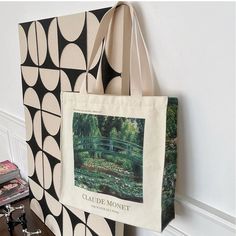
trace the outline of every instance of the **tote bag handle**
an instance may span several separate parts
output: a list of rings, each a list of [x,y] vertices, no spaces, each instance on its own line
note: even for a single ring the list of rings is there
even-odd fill
[[[135,11],[131,4],[122,2],[118,2],[104,15],[100,23],[95,39],[91,54],[88,62],[85,81],[83,83],[80,92],[83,93],[87,93],[87,83],[88,73],[95,57],[103,40],[107,38],[109,26],[114,16],[115,11],[118,6],[124,5],[128,7],[130,16],[131,24],[131,32],[130,47],[130,51],[125,51],[124,49],[123,59],[129,57],[129,66],[123,67],[123,73],[127,78],[122,77],[122,90],[127,91],[130,83],[130,90],[131,96],[136,95],[140,96],[145,95],[153,95],[153,75],[150,62],[149,55],[147,49],[140,27]],[[100,91],[103,91],[102,83],[98,83],[99,88],[96,88]]]

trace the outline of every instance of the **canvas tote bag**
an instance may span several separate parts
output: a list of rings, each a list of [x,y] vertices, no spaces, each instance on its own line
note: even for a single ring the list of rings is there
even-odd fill
[[[136,226],[146,228],[160,232],[174,217],[174,201],[176,170],[176,131],[177,99],[166,96],[153,96],[153,78],[148,53],[146,47],[134,9],[130,4],[119,2],[106,13],[102,20],[95,39],[93,49],[88,64],[88,71],[101,44],[105,45],[109,32],[109,27],[114,19],[114,13],[121,5],[128,9],[126,16],[127,26],[126,45],[129,50],[124,50],[125,54],[123,58],[124,72],[122,76],[122,89],[124,96],[103,94],[101,77],[98,72],[97,85],[94,94],[87,94],[87,75],[79,93],[64,92],[61,94],[62,116],[61,146],[62,150],[62,177],[60,201],[64,204],[117,221]]]

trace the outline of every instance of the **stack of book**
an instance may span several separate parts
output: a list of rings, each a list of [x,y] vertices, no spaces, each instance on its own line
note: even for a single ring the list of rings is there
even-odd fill
[[[0,162],[0,207],[4,205],[15,201],[25,197],[29,195],[29,190],[28,183],[24,180],[22,179],[20,175],[20,171],[16,165],[11,162],[7,160],[6,161]]]

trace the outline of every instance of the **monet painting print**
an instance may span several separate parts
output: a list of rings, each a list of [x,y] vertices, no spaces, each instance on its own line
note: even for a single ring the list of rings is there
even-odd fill
[[[145,120],[140,118],[133,118],[109,116],[89,114],[74,112],[73,117],[73,137],[74,159],[74,180],[76,186],[90,191],[111,195],[121,199],[137,202],[143,202],[143,144]]]

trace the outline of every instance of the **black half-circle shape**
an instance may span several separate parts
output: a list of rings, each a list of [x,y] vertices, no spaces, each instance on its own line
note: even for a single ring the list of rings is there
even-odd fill
[[[66,46],[67,45],[70,43],[72,43],[65,39],[60,30],[60,28],[58,22],[58,17],[57,20],[57,24],[58,40],[58,44],[59,60],[59,64],[60,64],[62,52]]]
[[[47,48],[47,50],[46,57],[44,62],[43,63],[40,67],[40,68],[53,69],[59,69],[59,67],[58,67],[54,64],[52,60],[49,52]]]
[[[70,218],[72,226],[73,232],[75,229],[76,225],[80,223],[84,224],[84,222],[79,219],[76,215],[65,206],[63,205],[64,210],[67,211],[68,214]]]
[[[27,38],[28,36],[28,32],[31,25],[34,21],[32,21],[30,22],[20,23],[20,24],[24,30],[24,31],[26,35]]]
[[[116,72],[111,66],[108,61],[106,54],[106,53],[104,50],[102,61],[102,77],[104,89],[104,91],[106,90],[107,86],[113,78],[118,77],[116,76],[121,76],[121,73]]]
[[[35,64],[31,58],[30,54],[29,56],[29,52],[27,49],[27,55],[25,60],[24,63],[21,64],[21,66],[27,66],[36,67],[39,66]]]
[[[74,90],[75,85],[78,77],[79,76],[83,73],[85,72],[85,70],[69,69],[63,69],[65,68],[62,69],[68,77],[71,85],[72,90]]]
[[[95,79],[97,79],[97,75],[99,67],[100,61],[102,59],[99,59],[98,63],[94,66],[95,67],[90,70],[89,69],[89,73],[93,75]]]
[[[52,214],[53,215],[50,210],[47,204],[45,196],[45,189],[43,195],[43,196],[41,200],[38,200],[39,203],[42,209],[43,214],[44,218],[45,221],[46,216],[50,214]]]
[[[87,64],[87,13],[85,13],[85,18],[84,25],[82,31],[80,35],[74,42],[75,44],[79,46],[84,56],[86,64]]]
[[[24,101],[24,96],[27,89],[31,87],[32,86],[30,86],[26,83],[22,73],[22,72],[21,70],[22,84],[23,98]]]
[[[37,94],[39,98],[41,109],[42,107],[42,102],[45,95],[48,91],[44,86],[41,79],[40,73],[39,72],[37,81],[36,83],[33,87]]]
[[[40,67],[41,68],[58,69],[58,68],[53,62],[50,55],[48,48],[49,48],[48,44],[48,40],[49,28],[52,22],[55,18],[50,18],[46,19],[40,20],[38,22],[41,24],[45,32],[47,43],[47,49],[45,61],[43,63]]]
[[[40,20],[38,20],[42,26],[45,32],[47,38],[48,38],[48,34],[50,25],[51,23],[55,18],[54,16],[53,18],[49,18]]]
[[[98,9],[96,10],[88,11],[94,14],[98,20],[100,22],[102,18],[109,9],[111,9],[111,7],[107,7],[107,8]]]
[[[35,21],[30,21],[32,22],[28,22],[20,24],[22,27],[25,33],[27,40],[27,55],[25,60],[24,63],[20,64],[23,66],[39,66],[35,64],[32,59],[29,53],[28,46],[29,46],[28,43],[28,35],[29,29],[31,25],[31,24],[35,24]]]

